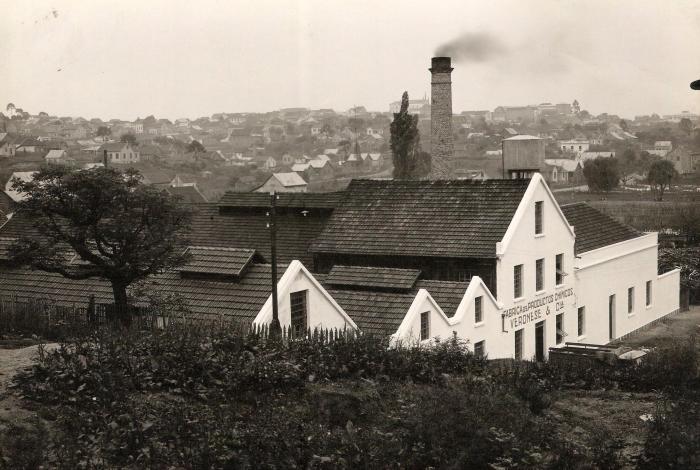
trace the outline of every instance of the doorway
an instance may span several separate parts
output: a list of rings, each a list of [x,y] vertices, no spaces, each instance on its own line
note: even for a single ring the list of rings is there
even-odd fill
[[[616,309],[615,294],[609,296],[609,341],[615,340],[615,311]]]
[[[535,359],[539,362],[544,361],[545,357],[545,321],[541,321],[535,324]]]

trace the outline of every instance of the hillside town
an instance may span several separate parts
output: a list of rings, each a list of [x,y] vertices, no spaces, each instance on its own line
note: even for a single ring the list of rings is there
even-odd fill
[[[270,2],[209,2],[209,6],[155,0],[117,4],[7,5],[9,82],[0,111],[0,468],[333,469],[681,469],[700,468],[700,100],[700,79],[686,76],[694,62],[679,43],[697,43],[700,9],[638,5],[633,18],[624,5],[590,2],[477,4],[373,5],[307,1],[285,8]],[[37,62],[36,78],[23,67],[25,53]]]

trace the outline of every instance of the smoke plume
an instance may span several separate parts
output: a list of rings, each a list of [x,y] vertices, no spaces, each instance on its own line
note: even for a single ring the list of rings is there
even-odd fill
[[[506,53],[507,49],[503,43],[497,38],[488,33],[464,33],[458,37],[438,47],[435,53],[436,56],[450,56],[454,62],[485,62]]]

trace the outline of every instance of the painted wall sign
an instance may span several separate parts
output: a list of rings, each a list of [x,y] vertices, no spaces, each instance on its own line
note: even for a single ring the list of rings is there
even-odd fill
[[[565,309],[564,299],[574,294],[573,287],[550,295],[546,295],[530,301],[505,310],[502,314],[504,322],[504,326],[508,325],[511,329],[520,327],[533,321],[537,321],[545,318],[553,312],[559,313]]]

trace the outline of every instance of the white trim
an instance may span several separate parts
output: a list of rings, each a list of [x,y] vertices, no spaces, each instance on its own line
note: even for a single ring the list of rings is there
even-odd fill
[[[625,240],[597,248],[584,252],[580,253],[576,256],[587,255],[601,251],[606,249],[618,247],[625,244],[629,244],[633,242],[637,242],[647,237],[652,238],[656,238],[654,245],[658,245],[658,232],[648,232],[637,237]]]
[[[506,231],[500,243],[496,243],[496,252],[497,256],[503,256],[507,250],[514,236],[515,232],[523,219],[524,219],[530,207],[528,203],[533,197],[538,185],[542,185],[564,224],[574,239],[576,237],[573,229],[564,215],[560,207],[553,194],[540,173],[535,173],[532,177],[530,182]]]
[[[681,269],[679,268],[675,268],[677,269],[674,269],[665,273],[661,274],[657,276],[657,280],[660,279],[664,278],[676,273],[680,273]],[[653,297],[652,299],[652,304],[653,302]]]
[[[616,260],[620,258],[644,251],[650,249],[656,248],[658,246],[655,242],[653,245],[648,245],[640,247],[621,253],[616,253],[602,259],[593,261],[584,265],[574,266],[574,270],[577,271],[582,270],[608,262]]]
[[[326,298],[341,315],[348,324],[354,329],[358,329],[357,325],[345,311],[304,266],[299,260],[293,260],[289,265],[277,284],[278,298],[278,303],[280,294],[286,295],[290,289],[290,286],[297,274],[302,273],[310,280],[314,287],[320,291],[322,295]],[[272,321],[272,296],[270,295],[261,309],[253,321],[254,324],[265,324]]]

